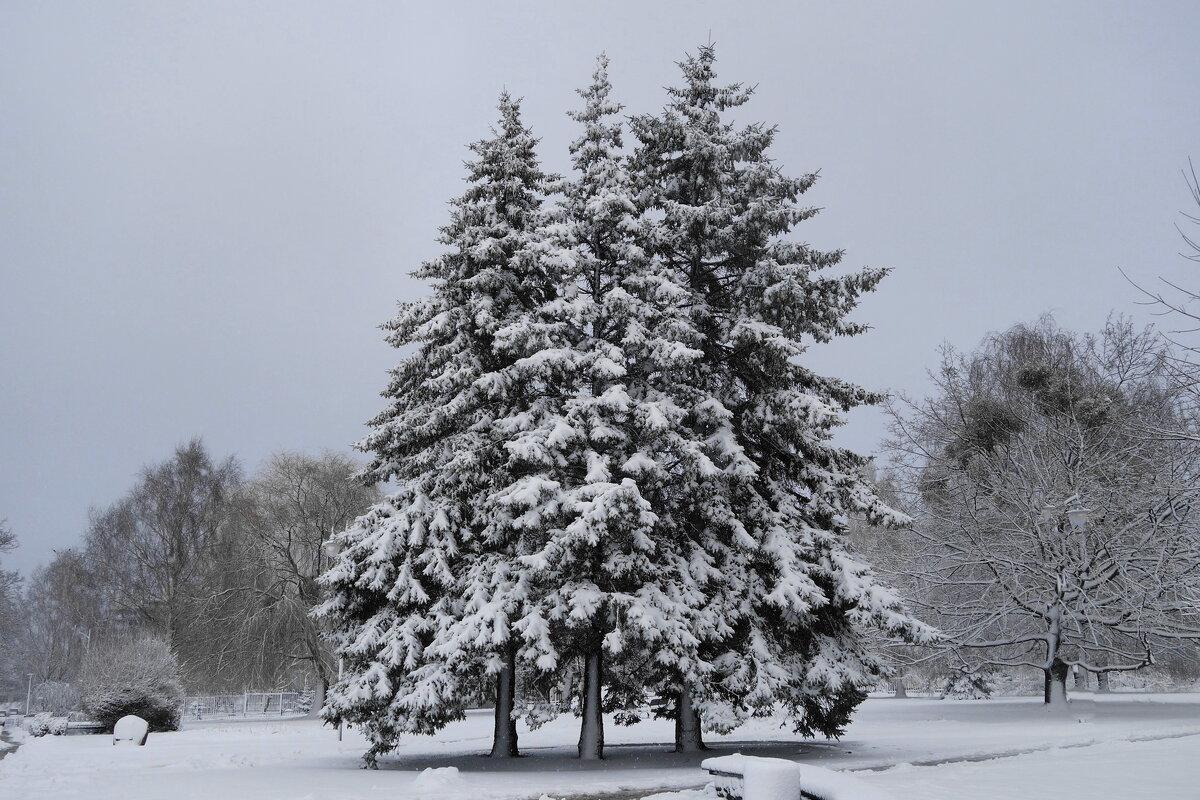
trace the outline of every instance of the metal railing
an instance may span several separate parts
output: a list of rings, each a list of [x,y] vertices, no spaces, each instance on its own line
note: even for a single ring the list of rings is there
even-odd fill
[[[184,719],[195,720],[230,718],[265,718],[304,714],[311,710],[315,692],[248,692],[236,695],[199,695],[186,697],[183,708]]]

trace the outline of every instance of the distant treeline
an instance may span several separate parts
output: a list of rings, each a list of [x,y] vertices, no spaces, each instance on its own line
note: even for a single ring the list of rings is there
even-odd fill
[[[191,691],[241,690],[245,688],[319,688],[337,674],[329,650],[308,612],[318,599],[317,577],[327,565],[321,546],[331,533],[342,530],[376,499],[376,491],[355,478],[359,467],[350,457],[329,453],[317,457],[286,452],[273,457],[259,472],[247,478],[235,458],[215,459],[197,438],[177,448],[171,459],[146,467],[128,493],[106,508],[93,510],[80,546],[57,552],[51,562],[21,581],[15,572],[0,572],[0,695],[23,699],[30,673],[34,683],[76,682],[88,651],[129,633],[147,633],[166,641],[179,661],[183,684]],[[17,546],[16,535],[0,527],[0,551]]]

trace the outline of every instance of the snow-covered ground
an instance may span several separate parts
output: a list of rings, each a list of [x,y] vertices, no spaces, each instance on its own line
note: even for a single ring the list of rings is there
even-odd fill
[[[1109,742],[1081,748],[1047,750],[1018,757],[927,767],[901,766],[871,777],[872,782],[890,792],[899,800],[961,800],[965,798],[1002,798],[1014,800],[1089,800],[1096,798],[1119,800],[1196,800],[1200,795],[1200,736],[1138,742]]]
[[[445,729],[437,738],[412,737],[375,772],[357,768],[365,743],[351,730],[340,744],[334,731],[310,720],[193,723],[180,733],[152,735],[146,748],[111,746],[111,737],[47,737],[31,740],[0,762],[0,796],[6,800],[120,798],[127,800],[254,797],[258,800],[418,800],[585,797],[622,790],[700,787],[707,781],[696,758],[669,753],[670,724],[656,720],[628,728],[607,725],[608,759],[601,764],[582,764],[572,757],[578,722],[566,716],[532,732],[522,729],[521,744],[526,757],[507,764],[482,757],[489,743],[491,716],[481,711]],[[1120,695],[1076,700],[1067,713],[1047,711],[1033,698],[961,701],[871,699],[865,703],[843,741],[797,741],[769,720],[759,720],[727,737],[712,737],[713,755],[734,751],[802,760],[837,769],[869,770],[859,776],[904,800],[1078,798],[1097,796],[1139,798],[1194,798],[1200,795],[1200,734],[1200,716],[1200,695]],[[706,797],[705,792],[686,792],[678,800]]]

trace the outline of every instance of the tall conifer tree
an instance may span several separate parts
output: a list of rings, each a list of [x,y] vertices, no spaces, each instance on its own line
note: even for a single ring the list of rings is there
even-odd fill
[[[687,570],[674,541],[653,511],[681,454],[677,429],[684,412],[673,404],[668,387],[671,374],[688,369],[700,352],[678,340],[674,324],[679,311],[661,292],[662,281],[639,241],[642,223],[621,140],[621,124],[614,119],[621,107],[611,101],[606,58],[601,56],[591,85],[580,92],[585,107],[571,115],[584,129],[570,147],[575,175],[560,185],[562,203],[546,239],[557,243],[565,276],[562,293],[509,328],[504,339],[513,349],[512,381],[540,388],[539,401],[509,421],[512,486],[498,494],[494,519],[541,535],[542,549],[524,558],[560,658],[580,658],[584,663],[579,756],[588,759],[603,758],[603,710],[641,702],[643,674],[633,665],[649,659],[675,668],[695,650],[693,614],[703,601],[679,575]],[[636,679],[613,680],[636,672]]]
[[[401,305],[398,315],[385,326],[391,345],[416,349],[394,369],[383,395],[389,402],[358,447],[374,454],[365,475],[371,483],[396,482],[399,488],[336,538],[345,549],[323,580],[332,596],[317,612],[332,622],[337,653],[345,659],[346,674],[328,695],[326,717],[358,724],[373,744],[366,760],[394,748],[399,733],[431,733],[462,714],[469,686],[482,670],[495,679],[497,699],[493,756],[517,756],[514,699],[516,664],[526,630],[538,637],[537,611],[528,609],[519,556],[522,542],[485,514],[498,487],[505,486],[508,456],[499,422],[530,403],[526,388],[506,381],[505,372],[512,362],[500,340],[507,326],[551,298],[563,280],[537,238],[544,227],[543,201],[547,180],[536,159],[534,138],[520,120],[519,103],[503,93],[499,105],[501,117],[493,137],[471,145],[475,158],[467,163],[469,189],[452,204],[451,220],[439,239],[447,251],[413,273],[433,284],[431,296]],[[532,659],[545,655],[548,644],[542,636],[530,651]]]
[[[798,732],[838,734],[860,697],[859,687],[881,669],[863,643],[868,625],[917,639],[928,635],[846,550],[847,513],[859,513],[881,522],[895,519],[861,474],[864,459],[829,442],[848,409],[880,400],[879,396],[842,380],[819,376],[802,364],[808,345],[864,330],[846,318],[864,292],[871,291],[887,272],[876,268],[831,276],[842,255],[781,238],[816,212],[797,203],[816,175],[788,178],[766,155],[776,129],[754,124],[738,128],[723,117],[749,100],[750,90],[715,84],[714,48],[707,46],[681,64],[685,85],[669,90],[671,100],[661,114],[632,120],[639,143],[634,163],[652,223],[644,233],[645,249],[677,284],[672,287],[702,354],[687,375],[675,380],[673,393],[698,456],[688,463],[670,512],[677,517],[697,588],[707,602],[698,619],[699,663],[674,675],[678,749],[702,748],[699,713],[708,714],[707,726],[723,730],[784,703]]]

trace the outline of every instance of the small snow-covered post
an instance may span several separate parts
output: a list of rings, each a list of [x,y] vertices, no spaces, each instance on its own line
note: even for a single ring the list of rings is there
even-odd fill
[[[800,800],[802,796],[802,774],[800,766],[793,762],[781,759],[765,758],[746,759],[743,769],[744,787],[742,797],[746,800]]]

